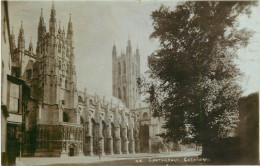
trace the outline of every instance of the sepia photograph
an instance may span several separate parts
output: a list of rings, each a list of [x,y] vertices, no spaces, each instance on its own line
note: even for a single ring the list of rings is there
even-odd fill
[[[6,166],[125,166],[139,166],[148,165],[159,166],[182,165],[260,165],[259,142],[259,107],[260,73],[260,10],[259,1],[187,0],[79,0],[32,0],[28,1],[12,0],[1,0],[1,165]]]

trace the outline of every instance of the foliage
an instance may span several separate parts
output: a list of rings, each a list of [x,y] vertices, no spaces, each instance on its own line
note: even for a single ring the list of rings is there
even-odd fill
[[[252,36],[252,32],[246,29],[238,29],[238,23],[237,19],[240,14],[250,14],[250,6],[256,2],[218,2],[214,1],[210,2],[187,1],[177,6],[175,10],[171,11],[168,7],[162,6],[157,10],[152,12],[154,31],[150,37],[159,39],[160,44],[160,48],[148,57],[149,75],[149,80],[139,79],[139,84],[143,92],[148,94],[147,100],[155,117],[164,117],[166,121],[164,127],[167,132],[160,134],[167,141],[172,141],[176,142],[180,140],[185,143],[186,139],[193,142],[203,142],[215,139],[219,137],[225,137],[227,130],[226,126],[230,125],[231,121],[226,114],[237,114],[237,102],[241,95],[241,89],[236,81],[241,74],[234,62],[239,48],[244,47],[248,44],[248,39]]]

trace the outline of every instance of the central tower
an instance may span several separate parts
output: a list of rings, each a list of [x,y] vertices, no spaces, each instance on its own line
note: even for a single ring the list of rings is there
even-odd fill
[[[120,56],[117,56],[117,52],[115,44],[114,44],[112,52],[112,82],[113,96],[118,98],[122,100],[126,105],[129,109],[134,109],[138,107],[140,103],[140,96],[137,85],[137,80],[140,76],[140,56],[138,46],[135,53],[132,52],[131,39],[130,41],[130,37],[127,42],[126,51],[126,52],[121,51],[121,52]]]

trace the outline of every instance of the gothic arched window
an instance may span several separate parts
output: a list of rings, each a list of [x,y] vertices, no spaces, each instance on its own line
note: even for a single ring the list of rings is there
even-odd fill
[[[126,103],[126,88],[124,86],[123,90],[124,96],[124,100]]]
[[[121,74],[121,66],[119,62],[118,64],[118,70],[120,76]]]
[[[124,74],[126,74],[126,62],[124,62],[124,68],[123,71],[124,69]]]
[[[80,116],[80,124],[83,125],[84,125],[84,120],[82,116]]]
[[[78,96],[78,102],[83,102],[83,98],[80,96]]]
[[[61,69],[61,61],[59,61],[59,69]]]
[[[133,62],[132,64],[132,74],[134,74],[134,70],[135,66]]]
[[[58,53],[61,53],[61,44],[59,44],[58,49]]]
[[[65,80],[65,86],[66,90],[67,88],[68,84],[67,86],[68,82],[69,81]]]
[[[148,113],[146,111],[143,115],[143,119],[148,119]]]
[[[69,119],[68,115],[64,112],[63,113],[63,122],[69,122]]]
[[[118,90],[118,98],[121,99],[121,91],[119,87]]]

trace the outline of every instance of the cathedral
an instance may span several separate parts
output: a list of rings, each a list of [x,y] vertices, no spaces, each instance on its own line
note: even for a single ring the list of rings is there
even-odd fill
[[[158,152],[163,139],[156,135],[162,132],[163,119],[157,118],[153,118],[148,107],[143,107],[137,84],[137,80],[140,75],[140,56],[139,49],[133,50],[130,38],[128,40],[126,46],[126,51],[118,55],[115,43],[112,49],[112,91],[113,97],[102,96],[88,93],[87,88],[83,91],[77,90],[77,76],[75,66],[75,58],[80,55],[74,55],[74,46],[73,27],[71,15],[68,18],[67,32],[61,26],[60,22],[57,26],[55,5],[53,4],[51,10],[48,29],[42,15],[42,11],[39,19],[38,30],[38,35],[35,52],[31,40],[27,49],[25,45],[25,32],[22,22],[20,29],[18,39],[18,45],[16,46],[14,33],[10,34],[11,60],[11,76],[24,81],[22,95],[18,96],[18,107],[22,118],[21,123],[13,125],[16,132],[22,133],[21,150],[23,156],[54,156],[58,157],[67,156],[87,156],[98,155],[138,153],[149,152]]]

